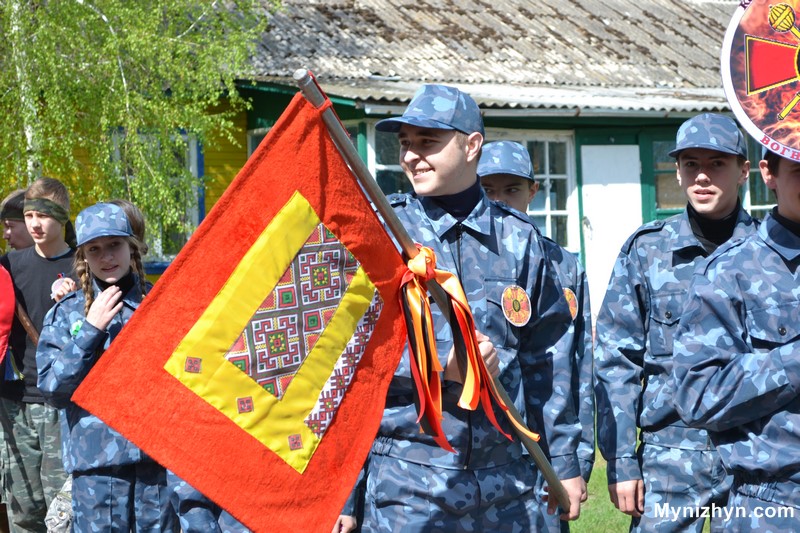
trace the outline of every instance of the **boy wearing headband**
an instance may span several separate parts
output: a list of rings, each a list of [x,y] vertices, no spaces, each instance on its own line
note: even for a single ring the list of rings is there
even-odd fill
[[[14,531],[44,531],[44,520],[48,505],[63,485],[66,478],[61,459],[61,443],[57,409],[46,404],[37,386],[36,344],[17,317],[13,325],[10,343],[15,369],[5,372],[0,389],[0,418],[6,438],[6,482],[10,518]],[[26,225],[34,243],[33,247],[12,251],[0,260],[11,275],[17,296],[32,324],[36,334],[41,331],[44,317],[54,302],[51,297],[54,285],[65,277],[74,277],[74,252],[65,240],[64,231],[69,222],[69,195],[63,184],[52,178],[39,178],[26,191],[23,210]]]
[[[3,227],[3,239],[6,241],[7,249],[22,249],[34,245],[33,240],[29,233],[25,224],[23,210],[25,189],[20,189],[11,193],[4,199],[0,205],[0,221]]]

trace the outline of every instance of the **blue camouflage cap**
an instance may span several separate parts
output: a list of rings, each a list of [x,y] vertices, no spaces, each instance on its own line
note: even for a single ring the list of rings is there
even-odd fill
[[[683,123],[679,128],[676,139],[676,147],[668,154],[676,158],[681,151],[691,148],[702,148],[739,156],[747,158],[747,151],[745,139],[734,120],[722,115],[706,113],[691,118]]]
[[[511,141],[498,141],[485,144],[482,149],[482,153],[478,164],[477,171],[478,176],[482,177],[495,174],[509,174],[525,178],[534,181],[533,167],[528,150],[522,144]]]
[[[395,133],[405,124],[426,128],[455,130],[468,134],[478,132],[484,135],[483,121],[479,107],[472,97],[456,88],[448,86],[435,84],[425,84],[417,91],[402,116],[381,120],[376,125],[376,130]]]
[[[98,203],[81,211],[78,215],[75,222],[77,238],[77,245],[80,246],[96,238],[115,236],[133,236],[130,224],[124,212],[119,206],[109,203]]]

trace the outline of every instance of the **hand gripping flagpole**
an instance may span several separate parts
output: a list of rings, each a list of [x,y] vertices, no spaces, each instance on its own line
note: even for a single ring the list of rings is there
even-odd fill
[[[322,118],[337,148],[351,169],[368,198],[373,203],[404,253],[409,258],[415,258],[419,252],[413,240],[395,214],[387,199],[354,147],[341,123],[333,110],[329,108],[322,111]],[[566,491],[544,453],[536,442],[516,428],[516,423],[511,425],[544,477],[549,487],[549,495],[557,500],[562,509],[566,512],[570,509],[570,502]],[[305,98],[316,108],[320,108],[326,101],[326,97],[309,71],[305,69],[298,69],[293,76]],[[523,420],[498,378],[493,376],[494,385],[500,397],[508,408],[505,412],[509,418],[524,426]],[[429,292],[444,315],[449,317],[449,308],[444,289],[434,280],[429,280],[428,284]],[[459,361],[462,365],[466,358],[465,354],[458,354]]]

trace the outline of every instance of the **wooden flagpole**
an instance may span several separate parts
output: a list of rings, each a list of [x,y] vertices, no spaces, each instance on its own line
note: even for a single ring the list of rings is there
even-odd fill
[[[322,119],[339,151],[354,174],[369,200],[373,203],[383,219],[387,227],[395,238],[406,256],[413,259],[418,253],[416,245],[400,221],[364,162],[360,157],[335,113],[332,109],[328,108],[322,112]],[[549,487],[549,496],[555,497],[562,509],[567,513],[570,508],[569,496],[544,453],[536,442],[514,428],[518,436],[544,477]],[[317,109],[324,104],[326,97],[309,71],[305,69],[298,69],[293,76],[305,98]],[[508,408],[506,414],[524,426],[524,421],[498,378],[493,376],[494,384],[501,398]],[[433,279],[428,282],[429,290],[434,300],[445,316],[449,314],[445,292]],[[460,354],[460,362],[465,360],[464,354]]]

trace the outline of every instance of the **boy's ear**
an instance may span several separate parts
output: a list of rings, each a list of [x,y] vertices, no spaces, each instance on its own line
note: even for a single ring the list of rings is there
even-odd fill
[[[749,160],[746,160],[742,165],[741,169],[741,173],[740,177],[738,181],[739,186],[743,186],[749,177],[750,170],[751,166]]]
[[[775,190],[776,188],[774,178],[775,178],[769,169],[768,164],[766,160],[762,160],[759,162],[759,166],[764,184],[770,189]]]
[[[476,161],[479,156],[482,145],[484,140],[483,135],[478,132],[472,132],[467,138],[467,142],[466,146],[467,150],[467,160],[471,162],[474,158]]]

